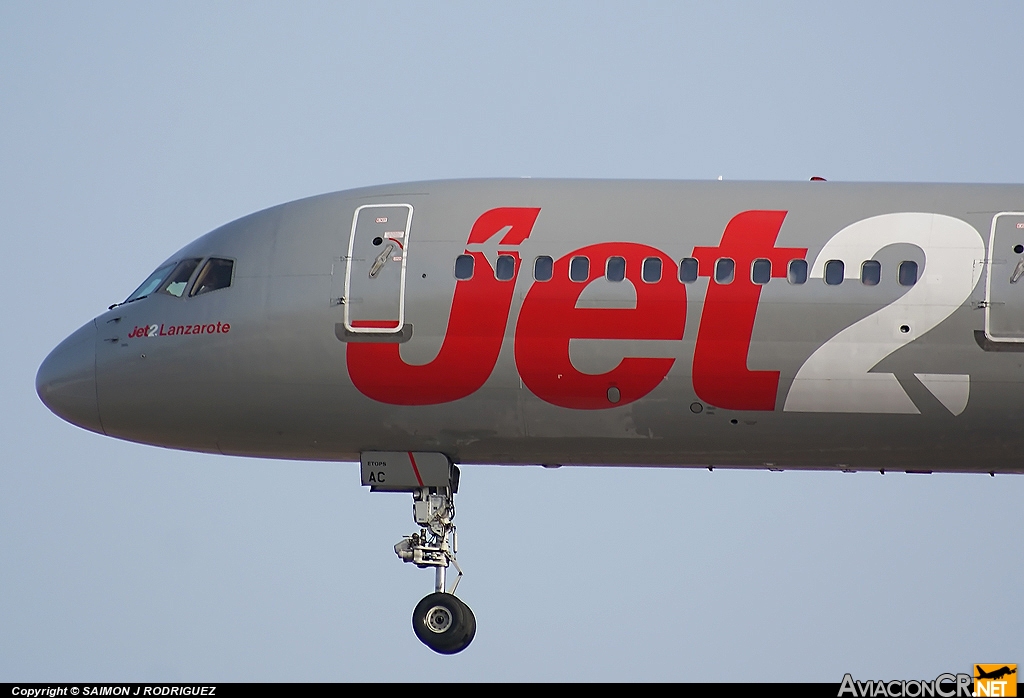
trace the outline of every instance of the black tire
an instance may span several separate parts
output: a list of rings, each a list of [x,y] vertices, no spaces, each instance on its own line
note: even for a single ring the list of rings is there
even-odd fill
[[[462,605],[464,616],[464,630],[463,637],[444,653],[453,654],[463,651],[470,644],[475,636],[476,628],[476,622],[475,615],[467,604],[459,599],[454,599]]]
[[[475,615],[469,606],[460,600],[465,610],[466,628],[466,633],[464,641],[460,650],[468,646],[475,636],[477,626],[476,622]]]
[[[423,598],[417,605],[414,611],[412,621],[415,634],[427,647],[440,654],[452,654],[462,651],[467,646],[475,633],[475,619],[467,606],[453,595],[438,591]]]

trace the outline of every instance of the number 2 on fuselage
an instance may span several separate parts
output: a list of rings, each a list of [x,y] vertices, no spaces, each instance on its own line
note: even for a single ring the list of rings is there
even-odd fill
[[[981,276],[975,274],[976,262],[985,258],[984,242],[974,227],[964,221],[940,214],[906,212],[887,214],[858,221],[841,230],[824,245],[811,268],[811,278],[823,279],[826,260],[844,260],[846,278],[857,278],[860,260],[869,260],[887,245],[902,243],[916,245],[924,252],[926,260],[922,278],[897,300],[839,332],[809,357],[795,376],[783,410],[797,412],[894,413],[916,414],[920,412],[893,374],[869,372],[886,357],[934,328],[967,301]],[[958,374],[914,374],[954,415],[964,411],[969,395],[969,376]]]

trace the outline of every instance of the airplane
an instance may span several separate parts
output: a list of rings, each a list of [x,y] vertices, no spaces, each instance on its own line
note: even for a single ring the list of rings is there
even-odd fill
[[[990,672],[987,672],[981,669],[981,667],[976,665],[976,679],[988,679],[999,680],[1006,676],[1016,673],[1016,668],[1011,669],[1009,666],[1004,666]]]
[[[564,465],[982,473],[1024,473],[1024,185],[686,181],[549,180],[524,178],[417,182],[352,189],[279,205],[221,226],[171,255],[133,293],[75,331],[46,357],[36,375],[37,394],[50,410],[73,425],[115,438],[174,449],[229,455],[360,463],[361,484],[376,492],[411,492],[417,531],[394,546],[400,560],[434,571],[434,589],[414,609],[413,631],[438,654],[460,653],[476,635],[476,616],[455,594],[459,579],[454,503],[461,464]],[[458,573],[450,589],[446,573],[452,565]]]

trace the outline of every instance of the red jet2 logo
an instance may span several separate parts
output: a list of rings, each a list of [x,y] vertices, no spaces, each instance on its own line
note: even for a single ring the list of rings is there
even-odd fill
[[[660,250],[634,243],[602,243],[575,250],[555,261],[552,280],[532,284],[522,304],[515,330],[515,360],[521,380],[531,392],[550,403],[576,409],[602,409],[634,402],[650,392],[666,377],[677,359],[626,357],[606,374],[582,374],[569,361],[570,339],[682,340],[686,321],[686,287],[671,273],[654,283],[643,282],[639,274],[644,258],[660,258],[663,268],[673,268],[676,263]],[[479,390],[495,368],[503,341],[521,261],[514,251],[515,271],[511,282],[498,280],[483,253],[465,251],[473,256],[478,270],[472,278],[458,282],[441,350],[431,362],[414,366],[402,360],[397,343],[352,343],[347,345],[348,372],[356,388],[366,396],[387,404],[424,405],[456,401]],[[779,375],[775,370],[751,370],[745,367],[762,288],[745,274],[738,274],[731,283],[709,285],[693,355],[693,387],[700,400],[728,409],[774,409]],[[729,221],[718,248],[698,247],[693,252],[703,275],[710,275],[718,258],[733,258],[738,269],[749,268],[754,259],[770,259],[774,276],[784,276],[787,261],[807,255],[806,248],[775,248],[775,242],[786,211],[745,211]],[[569,259],[583,255],[599,260],[612,256],[625,257],[627,274],[637,292],[636,308],[578,308],[574,306],[591,281],[603,274],[599,265],[592,265],[586,282],[571,281],[568,272]],[[478,245],[507,229],[499,245],[519,246],[533,230],[541,209],[501,208],[487,211],[474,223],[466,245]],[[621,398],[613,404],[608,402],[608,389],[615,388]]]
[[[513,338],[516,366],[525,387],[550,404],[576,409],[604,409],[632,402],[650,393],[667,375],[676,360],[668,358],[626,357],[613,369],[597,376],[576,371],[568,355],[571,339],[682,340],[686,317],[686,287],[671,273],[650,284],[639,279],[643,259],[660,258],[663,267],[674,268],[674,262],[658,249],[637,243],[609,242],[577,249],[554,262],[554,279],[531,284],[520,309]],[[834,234],[819,251],[809,270],[811,278],[823,278],[825,260],[846,258],[848,274],[888,245],[900,243],[917,246],[927,261],[922,277],[888,304],[847,327],[816,348],[797,371],[785,397],[783,411],[895,414],[922,414],[894,374],[874,370],[880,362],[933,329],[966,304],[981,278],[978,260],[986,259],[985,243],[973,225],[952,216],[918,211],[881,213],[851,223]],[[404,363],[397,344],[350,343],[347,347],[347,365],[354,384],[364,395],[380,402],[401,405],[436,405],[469,396],[483,386],[497,365],[521,260],[515,252],[513,282],[495,280],[493,269],[481,253],[467,251],[480,269],[472,279],[457,282],[442,348],[435,360],[419,367]],[[770,411],[776,409],[780,372],[748,370],[747,361],[762,287],[744,273],[730,282],[708,284],[693,354],[692,383],[698,398],[725,409]],[[703,276],[710,276],[721,258],[731,259],[738,269],[749,269],[755,259],[768,259],[775,276],[783,276],[790,260],[806,258],[806,248],[777,248],[775,244],[787,211],[745,211],[729,220],[718,247],[697,246],[693,252]],[[587,284],[600,276],[599,268],[581,282],[570,281],[568,271],[574,255],[623,256],[637,297],[636,308],[576,308],[576,303]],[[488,210],[474,223],[467,245],[477,245],[502,234],[498,245],[516,247],[532,233],[540,208],[508,208]],[[971,395],[969,374],[922,372],[914,374],[954,416],[964,413]]]
[[[626,357],[612,370],[602,374],[584,374],[575,369],[568,356],[571,339],[682,340],[686,317],[686,287],[672,274],[665,274],[657,283],[644,283],[639,275],[644,258],[660,257],[663,268],[674,268],[674,261],[658,249],[638,243],[608,242],[579,248],[555,261],[552,280],[532,284],[521,306],[514,335],[514,352],[517,369],[525,385],[537,396],[552,404],[573,409],[605,409],[636,401],[651,392],[666,377],[676,359]],[[473,256],[478,270],[471,279],[457,282],[443,345],[434,360],[421,366],[404,363],[397,343],[348,343],[346,357],[350,378],[361,393],[380,402],[399,405],[429,405],[447,403],[470,395],[482,387],[496,366],[522,260],[514,251],[515,271],[511,282],[498,280],[483,253],[466,251]],[[710,404],[734,410],[774,410],[779,379],[778,371],[749,371],[746,361],[762,286],[740,273],[731,284],[709,284],[693,359],[693,385],[698,397]],[[694,248],[702,276],[710,276],[718,258],[731,257],[739,269],[749,268],[754,259],[771,259],[774,276],[784,276],[788,260],[806,256],[806,248],[775,248],[786,211],[749,211],[738,214],[728,223],[719,246]],[[626,276],[637,290],[635,309],[576,308],[576,302],[585,287],[604,272],[594,264],[585,283],[570,281],[568,270],[571,258],[582,254],[598,260],[617,255],[626,259]],[[482,244],[507,229],[499,245],[517,246],[530,236],[541,209],[508,207],[486,211],[474,224],[466,245]],[[620,400],[613,404],[607,400],[610,388],[618,389]]]

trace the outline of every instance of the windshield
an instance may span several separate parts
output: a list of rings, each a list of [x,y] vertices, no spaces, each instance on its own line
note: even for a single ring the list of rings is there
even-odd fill
[[[175,267],[175,263],[170,263],[159,268],[155,271],[126,299],[125,303],[131,302],[146,297],[158,289],[170,273]]]
[[[184,292],[190,278],[201,260],[197,258],[195,259],[187,259],[180,262],[169,276],[166,282],[161,288],[161,292],[180,298]]]
[[[210,258],[199,273],[189,296],[196,296],[231,286],[233,267],[233,261],[228,259]]]

